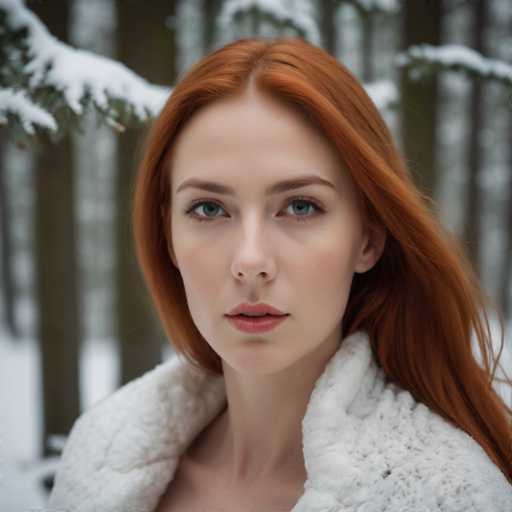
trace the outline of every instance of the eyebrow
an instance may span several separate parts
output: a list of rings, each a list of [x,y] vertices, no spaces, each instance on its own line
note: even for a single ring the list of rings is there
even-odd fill
[[[335,189],[335,187],[331,182],[316,175],[306,175],[295,178],[284,180],[276,183],[268,187],[264,192],[268,195],[273,195],[315,184],[323,185]],[[196,178],[192,178],[185,181],[177,188],[176,194],[188,188],[194,188],[214,193],[235,196],[235,190],[229,186],[218,183],[201,180]]]

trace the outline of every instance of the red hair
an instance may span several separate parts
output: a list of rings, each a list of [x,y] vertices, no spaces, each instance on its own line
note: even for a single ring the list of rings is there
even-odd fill
[[[510,378],[499,379],[494,376],[503,348],[503,318],[497,310],[502,334],[500,353],[495,358],[486,308],[494,305],[482,289],[459,241],[442,226],[434,212],[433,202],[416,187],[389,130],[376,107],[356,78],[330,54],[300,38],[243,38],[217,49],[195,64],[175,87],[150,132],[137,177],[134,195],[133,227],[137,257],[150,293],[167,334],[178,353],[182,354],[193,364],[216,374],[222,374],[221,360],[198,331],[188,310],[184,286],[179,272],[170,260],[170,157],[174,140],[193,113],[217,100],[242,94],[251,79],[258,89],[297,109],[320,129],[337,150],[355,186],[362,209],[364,221],[384,225],[387,235],[385,248],[378,262],[366,273],[354,275],[346,311],[342,321],[343,338],[360,329],[368,333],[375,358],[389,380],[407,390],[419,401],[474,438],[512,484],[512,411],[491,385],[497,380],[512,385]],[[474,334],[483,355],[481,367],[473,352],[471,340]]]

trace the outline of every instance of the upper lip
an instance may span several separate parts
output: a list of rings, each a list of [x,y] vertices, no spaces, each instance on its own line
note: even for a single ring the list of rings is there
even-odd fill
[[[274,315],[281,316],[287,314],[268,304],[264,303],[253,304],[245,303],[241,303],[230,311],[227,316],[232,316],[244,313],[247,314],[257,314],[266,313]]]

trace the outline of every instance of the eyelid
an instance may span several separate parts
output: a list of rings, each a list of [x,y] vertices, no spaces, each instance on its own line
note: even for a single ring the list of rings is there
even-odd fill
[[[284,204],[287,204],[295,200],[301,200],[310,201],[316,204],[320,208],[325,209],[321,201],[314,197],[301,194],[290,196],[284,199]],[[224,203],[220,200],[215,198],[199,198],[191,201],[187,207],[186,211],[190,211],[192,209],[196,206],[204,202],[210,202],[218,205],[225,209]]]
[[[308,201],[314,204],[315,210],[312,215],[304,216],[303,215],[304,220],[312,219],[312,218],[325,212],[326,210],[321,201],[314,197],[301,194],[295,194],[297,195],[292,195],[284,199],[284,203],[283,207],[288,205],[295,201],[303,200],[304,201]],[[195,218],[195,220],[204,220],[209,221],[217,219],[221,217],[202,217],[193,214],[193,210],[200,205],[204,203],[210,203],[215,204],[223,209],[226,209],[220,200],[212,198],[202,198],[193,200],[185,210],[185,214]],[[303,216],[297,216],[298,219]]]

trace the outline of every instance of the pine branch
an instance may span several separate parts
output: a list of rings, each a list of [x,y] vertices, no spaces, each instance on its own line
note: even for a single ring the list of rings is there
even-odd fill
[[[47,133],[56,141],[69,130],[79,129],[86,109],[94,109],[100,121],[121,132],[128,124],[144,122],[158,115],[172,89],[151,84],[117,61],[75,48],[56,39],[34,13],[25,7],[21,0],[0,0],[0,113],[0,124],[8,124],[10,136],[18,137],[22,131],[24,137],[37,135],[40,131]],[[367,91],[379,108],[387,108],[396,103],[397,93],[393,85],[387,82],[364,85]],[[280,10],[273,9],[272,16],[277,16]],[[255,1],[247,1],[253,8]]]
[[[308,0],[274,0],[270,2],[267,0],[225,0],[217,21],[221,30],[228,28],[234,23],[240,23],[244,18],[249,17],[253,20],[257,19],[258,23],[266,21],[273,25],[280,33],[291,29],[299,36],[320,45],[321,37],[315,17],[315,11],[313,3]]]
[[[87,109],[94,108],[102,121],[120,131],[130,124],[144,122],[158,114],[173,89],[151,84],[117,61],[64,44],[48,32],[45,26],[35,14],[25,7],[21,0],[0,0],[0,84],[3,88],[0,105],[0,123],[17,124],[30,134],[34,134],[34,127],[51,133],[56,140],[67,131],[76,128]]]
[[[512,65],[500,60],[487,58],[467,47],[459,45],[443,45],[438,47],[424,44],[411,47],[396,57],[396,64],[406,68],[412,79],[419,79],[442,70],[451,70],[466,73],[471,76],[481,77],[498,81],[512,87]]]

